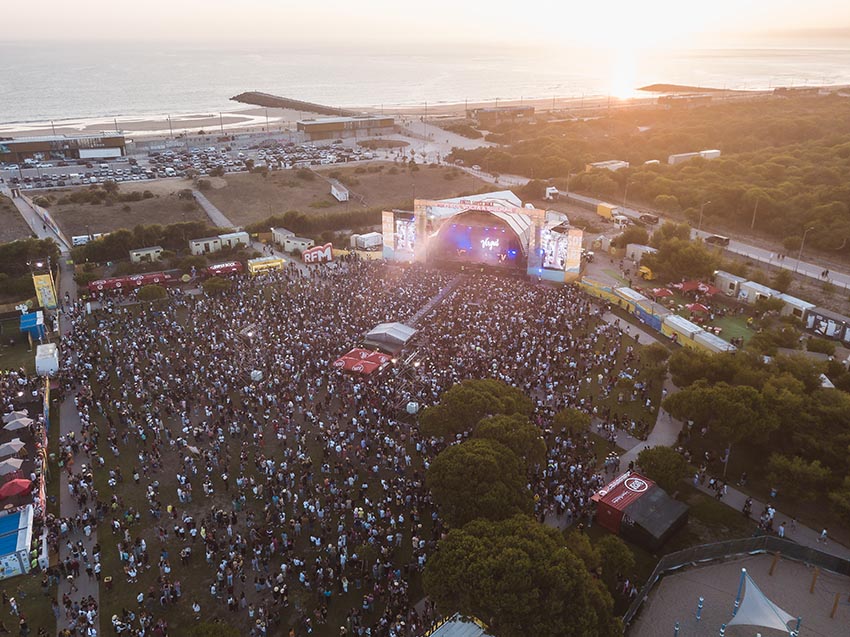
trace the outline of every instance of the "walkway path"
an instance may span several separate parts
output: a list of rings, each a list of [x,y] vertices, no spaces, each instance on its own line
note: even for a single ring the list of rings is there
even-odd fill
[[[11,191],[5,184],[0,187],[0,193],[10,198],[27,224],[39,239],[52,239],[57,242],[61,250],[66,251],[70,250],[70,247],[61,236],[56,233],[44,223],[26,198],[22,197],[12,197]]]
[[[406,324],[414,328],[421,319],[427,315],[432,309],[438,305],[466,278],[466,274],[458,274],[432,298],[416,312]]]
[[[197,189],[193,189],[192,191],[196,201],[202,208],[215,226],[222,228],[233,228],[237,227],[213,204]]]
[[[60,581],[57,595],[61,609],[63,594],[68,593],[73,600],[79,600],[91,595],[100,605],[98,580],[87,578],[84,572],[86,566],[81,563],[81,576],[76,578],[75,585],[79,590],[71,594],[71,586],[66,580]],[[81,430],[81,425],[74,400],[74,395],[72,391],[60,404],[60,436],[67,436],[72,432],[79,437]],[[59,559],[63,560],[72,553],[67,546],[69,541],[74,543],[82,542],[91,560],[92,548],[97,542],[97,528],[94,527],[90,537],[86,538],[80,528],[59,542]],[[68,474],[64,471],[60,471],[60,516],[66,518],[74,517],[81,511],[68,489]],[[77,300],[76,287],[73,278],[73,266],[67,263],[67,259],[63,259],[61,265],[62,272],[59,293],[61,298],[68,294],[72,303]],[[79,471],[82,464],[88,463],[89,459],[81,452],[75,458],[74,471]],[[69,627],[63,611],[57,622],[57,631]],[[62,336],[67,335],[71,327],[69,321],[61,321]]]

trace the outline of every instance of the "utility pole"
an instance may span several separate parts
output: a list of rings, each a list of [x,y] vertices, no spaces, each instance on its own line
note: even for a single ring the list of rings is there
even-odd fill
[[[55,121],[51,120],[51,125],[54,137],[56,134],[55,127],[54,122]]]
[[[703,216],[704,209],[706,205],[711,203],[711,201],[709,201],[703,200],[703,201],[700,208],[700,212],[698,226],[698,231],[701,231],[701,227]]]
[[[805,230],[802,240],[800,248],[798,254],[797,263],[796,261],[794,272],[797,273],[800,262],[802,255],[805,242],[807,235],[814,227],[810,227]]]
[[[169,123],[170,137],[172,138],[174,137],[173,133],[173,129],[171,120],[170,115],[167,115],[168,125]]]
[[[223,122],[223,117],[221,112],[219,113],[220,119],[220,126],[221,134],[224,135]]]
[[[751,225],[751,229],[753,229],[755,224],[756,219],[756,215],[758,208],[760,200],[761,199],[757,199],[754,208],[752,220]]]

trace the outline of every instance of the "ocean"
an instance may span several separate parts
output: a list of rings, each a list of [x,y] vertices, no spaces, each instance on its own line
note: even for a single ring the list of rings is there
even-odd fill
[[[527,49],[498,44],[491,47],[435,45],[386,50],[377,47],[339,48],[206,46],[153,43],[146,44],[0,43],[0,124],[72,119],[195,113],[219,113],[245,107],[228,99],[243,91],[256,90],[334,106],[363,107],[417,105],[476,101],[601,95],[634,96],[638,87],[658,82],[735,89],[767,88],[780,85],[850,84],[850,49],[732,49],[631,52],[626,50],[594,51],[563,48]]]

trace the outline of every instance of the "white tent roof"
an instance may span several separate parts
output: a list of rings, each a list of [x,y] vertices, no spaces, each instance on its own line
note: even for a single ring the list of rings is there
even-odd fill
[[[758,587],[748,573],[745,576],[745,590],[738,610],[734,617],[728,622],[726,626],[739,625],[748,625],[774,629],[789,632],[788,623],[797,619],[770,601]]]
[[[399,351],[417,331],[413,328],[398,322],[379,324],[365,335],[364,340],[367,343],[378,344],[387,348],[393,351]]]

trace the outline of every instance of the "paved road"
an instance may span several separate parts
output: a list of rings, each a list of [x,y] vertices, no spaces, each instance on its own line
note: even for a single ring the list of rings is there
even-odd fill
[[[63,252],[69,251],[70,247],[63,237],[44,224],[38,214],[25,197],[12,197],[10,189],[5,184],[0,187],[0,193],[10,198],[27,224],[40,239],[45,239],[49,238],[55,240]]]
[[[63,596],[67,592],[74,601],[91,596],[99,603],[99,585],[97,579],[88,579],[81,559],[81,576],[76,578],[75,585],[78,591],[72,593],[70,583],[61,580],[57,594],[61,609]],[[72,432],[79,438],[81,431],[81,424],[74,401],[74,394],[72,393],[65,398],[60,406],[60,435],[66,437]],[[72,518],[81,512],[68,489],[68,473],[63,470],[60,474],[60,517]],[[74,543],[82,542],[91,561],[92,548],[97,541],[98,534],[95,526],[90,537],[86,538],[81,529],[59,542],[59,559],[63,560],[71,554],[67,545],[68,540]],[[59,292],[62,299],[68,294],[72,303],[77,300],[76,287],[73,278],[73,266],[68,264],[65,258],[60,265],[62,271]],[[89,458],[81,451],[75,458],[73,471],[78,472],[82,464],[90,464]],[[57,623],[57,630],[61,630],[69,626],[63,610]],[[62,336],[67,335],[71,327],[69,321],[61,321]]]
[[[215,226],[222,228],[234,228],[238,227],[234,224],[197,189],[193,189],[192,191],[196,201],[202,208]]]

